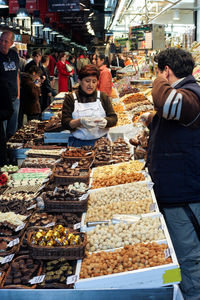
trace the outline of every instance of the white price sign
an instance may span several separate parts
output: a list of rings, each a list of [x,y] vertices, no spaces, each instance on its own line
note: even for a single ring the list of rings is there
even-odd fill
[[[88,193],[85,193],[87,194],[83,194],[80,198],[79,196],[79,201],[82,201],[87,199],[88,195]]]
[[[78,275],[71,275],[73,276],[68,276],[66,280],[66,284],[69,285],[70,284],[74,284],[78,279]]]
[[[12,255],[9,255],[3,258],[3,261],[2,259],[1,264],[4,264],[9,262],[12,261],[13,258],[15,254],[10,254]]]
[[[38,284],[43,282],[45,277],[45,275],[43,275],[34,277],[30,280],[29,279],[30,284]]]
[[[19,244],[20,241],[19,238],[17,238],[9,242],[8,247],[12,247],[18,244]]]
[[[74,230],[80,229],[81,227],[81,223],[76,223],[78,224],[74,224]]]
[[[15,230],[16,232],[21,230],[25,227],[25,223],[23,223],[23,224],[18,226]]]
[[[76,162],[73,164],[72,163],[71,169],[75,169],[78,165],[80,163]]]
[[[55,222],[52,222],[48,224],[42,227],[46,228],[50,227],[55,226]]]

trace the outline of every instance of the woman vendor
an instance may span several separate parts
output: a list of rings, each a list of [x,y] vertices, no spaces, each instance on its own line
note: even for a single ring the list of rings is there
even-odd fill
[[[62,118],[62,123],[63,127],[71,131],[72,136],[69,139],[69,146],[79,147],[83,146],[88,145],[94,146],[94,143],[100,138],[107,135],[109,128],[116,125],[117,121],[117,116],[114,110],[110,100],[108,96],[104,93],[96,90],[97,85],[100,73],[99,69],[93,65],[85,65],[80,71],[78,76],[79,86],[78,91],[66,95],[63,105]]]

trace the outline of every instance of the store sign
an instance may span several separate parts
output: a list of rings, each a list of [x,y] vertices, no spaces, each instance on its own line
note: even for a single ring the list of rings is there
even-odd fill
[[[84,23],[84,19],[83,16],[80,15],[80,11],[79,13],[73,13],[73,11],[70,15],[68,14],[64,14],[64,13],[60,15],[60,22],[63,23],[68,24],[72,24],[77,23],[82,24]]]
[[[74,1],[68,0],[48,0],[48,5],[49,11],[54,12],[67,12],[80,11],[80,0],[72,0]]]
[[[9,0],[9,14],[16,14],[19,9],[19,7],[18,0]],[[27,9],[29,13],[33,13],[33,11],[38,9],[37,0],[26,0],[26,9]]]

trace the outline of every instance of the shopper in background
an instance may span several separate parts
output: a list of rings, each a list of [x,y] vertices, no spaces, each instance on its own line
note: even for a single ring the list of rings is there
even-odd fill
[[[112,93],[112,85],[113,87],[112,81],[112,77],[111,73],[107,67],[105,63],[105,55],[103,54],[99,54],[96,59],[96,64],[98,68],[99,66],[100,71],[100,75],[98,84],[97,89],[103,92],[104,92],[110,97]]]
[[[20,72],[24,72],[26,63],[26,59],[22,58],[19,54],[19,49],[15,46],[11,48],[16,51],[19,57],[19,68]]]
[[[47,55],[43,55],[41,61],[41,69],[45,78],[45,79],[42,84],[41,87],[42,100],[41,103],[41,111],[43,111],[50,105],[51,101],[52,93],[52,89],[50,81],[49,70],[48,71],[49,60],[49,56]]]
[[[154,185],[154,189],[159,206],[164,215],[175,250],[181,268],[182,282],[180,284],[185,300],[200,299],[200,88],[192,74],[194,66],[194,61],[191,54],[181,49],[169,48],[160,52],[156,58],[158,65],[158,75],[153,84],[152,95],[156,113],[150,124],[150,134],[147,165]],[[149,122],[152,116],[146,116],[146,120]]]
[[[63,127],[71,131],[72,135],[69,140],[69,146],[80,147],[86,145],[94,146],[94,143],[100,138],[107,135],[109,128],[116,125],[117,121],[117,116],[113,108],[110,100],[108,96],[104,93],[96,90],[99,77],[100,73],[98,68],[93,65],[86,65],[80,70],[79,75],[79,86],[78,91],[66,95],[63,106],[62,117],[62,123]]]
[[[78,72],[80,71],[83,66],[90,64],[89,56],[84,52],[83,51],[79,57],[78,56],[77,63],[77,68]]]
[[[32,119],[38,120],[40,119],[41,109],[40,102],[40,98],[41,90],[40,92],[41,79],[40,77],[42,72],[40,68],[35,65],[34,65],[29,68],[29,69],[27,73],[22,73],[21,76],[21,98],[23,111],[27,116],[27,120],[34,120]]]
[[[39,67],[42,65],[40,64],[42,56],[41,51],[40,49],[37,49],[33,51],[32,54],[32,60],[28,63],[26,64],[25,69],[25,70],[23,71],[28,72],[29,68],[33,65],[37,65],[35,66]]]
[[[73,68],[74,69],[74,73],[72,77],[73,78],[73,82],[76,83],[77,83],[78,79],[78,75],[76,66],[75,61],[75,56],[71,55],[70,55],[68,59],[68,61]]]
[[[59,60],[56,65],[57,66],[58,74],[58,92],[68,92],[69,77],[74,75],[74,70],[70,71],[71,72],[67,71],[67,69],[66,65],[69,65],[71,67],[69,63],[66,59],[67,59],[67,54],[66,56],[65,52],[61,52],[60,55]]]
[[[116,73],[117,69],[120,69],[125,67],[124,60],[122,57],[123,56],[119,54],[115,54],[114,53],[113,58],[110,65],[112,77],[114,77],[112,78],[116,77]]]
[[[7,81],[10,96],[12,100],[13,112],[12,116],[9,120],[4,122],[5,131],[7,140],[13,135],[14,135],[17,130],[18,124],[18,117],[20,100],[20,90],[19,67],[19,58],[17,53],[11,48],[14,42],[15,37],[13,32],[9,31],[5,31],[1,34],[0,41],[0,79]]]
[[[7,82],[1,78],[0,79],[0,92],[1,90],[0,105],[1,109],[0,110],[0,167],[5,166],[3,165],[7,164],[7,157],[6,142],[6,138],[3,121],[8,120],[12,116],[13,110],[12,101],[8,86]]]

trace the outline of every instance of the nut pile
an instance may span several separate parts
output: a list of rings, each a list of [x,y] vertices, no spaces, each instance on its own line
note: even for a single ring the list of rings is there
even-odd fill
[[[122,249],[116,250],[113,252],[103,252],[94,253],[90,255],[88,254],[86,258],[83,259],[81,267],[80,278],[87,278],[105,275],[124,272],[129,271],[140,269],[168,264],[172,262],[171,257],[165,259],[164,251],[169,247],[165,244],[158,244],[154,242],[152,243],[146,243],[148,244],[140,243],[126,246]]]
[[[145,180],[145,176],[141,173],[135,173],[142,169],[144,165],[142,162],[136,161],[131,161],[127,163],[122,163],[115,165],[110,165],[102,167],[99,167],[95,169],[92,177],[92,188],[94,189],[107,186],[112,186],[127,183],[138,181],[142,181]]]
[[[145,183],[135,182],[134,183],[122,184],[124,185],[101,189],[96,191],[91,191],[89,200],[88,205],[89,207],[99,205],[97,206],[102,206],[108,204],[112,204],[113,202],[120,201],[135,201],[144,200],[150,203],[152,202],[151,198],[151,194]]]
[[[131,214],[135,215],[149,213],[150,209],[151,201],[147,200],[142,200],[144,201],[118,201],[114,202],[111,204],[107,204],[103,206],[99,206],[89,207],[86,214],[85,222],[90,222],[101,221],[110,220],[112,219],[114,214]]]
[[[155,217],[156,218],[144,218],[140,220],[135,224],[130,224],[121,222],[117,224],[110,223],[109,225],[101,224],[103,225],[96,225],[95,229],[87,232],[87,242],[86,249],[91,252],[102,250],[106,250],[109,249],[122,247],[126,245],[130,245],[141,242],[149,242],[153,240],[161,240],[165,238],[163,231],[159,227],[161,224],[159,218]]]

